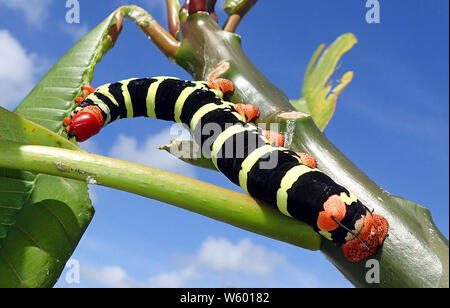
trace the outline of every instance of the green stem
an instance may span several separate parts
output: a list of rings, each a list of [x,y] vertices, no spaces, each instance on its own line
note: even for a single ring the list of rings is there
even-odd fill
[[[224,26],[224,31],[230,32],[234,32],[241,21],[244,17],[257,2],[259,0],[227,0],[224,5],[224,9],[229,17]]]
[[[8,141],[0,141],[0,167],[26,170],[69,178],[118,189],[171,204],[253,232],[311,250],[316,250],[320,248],[321,238],[310,226],[280,214],[276,208],[243,194],[225,189],[206,183],[186,177],[141,165],[79,151],[75,151],[43,146],[25,145]]]
[[[179,0],[166,0],[166,4],[168,16],[168,22],[169,32],[175,37],[177,37],[180,30],[180,26],[181,20],[180,22],[179,12],[181,8],[181,6]]]
[[[173,36],[162,27],[159,24],[150,14],[143,9],[133,5],[128,6],[123,6],[117,10],[116,18],[117,18],[119,23],[122,24],[122,20],[125,16],[130,19],[138,25],[145,34],[147,34],[152,41],[167,57],[172,58],[174,57],[180,45],[180,42],[176,40]]]

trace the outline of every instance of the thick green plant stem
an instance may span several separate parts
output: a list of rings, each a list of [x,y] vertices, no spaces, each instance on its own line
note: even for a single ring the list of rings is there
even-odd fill
[[[312,250],[319,250],[321,241],[320,236],[308,225],[280,214],[276,208],[240,193],[228,190],[206,183],[186,177],[137,164],[109,158],[80,151],[75,151],[43,146],[25,145],[8,141],[0,141],[0,167],[28,170],[83,181],[88,183],[101,185],[133,193],[174,205],[259,234]]]
[[[356,286],[363,287],[374,286],[397,287],[448,287],[448,242],[436,227],[432,220],[429,210],[405,199],[394,196],[381,188],[372,181],[347,158],[326,138],[315,125],[311,117],[307,116],[292,120],[281,118],[281,128],[292,142],[288,147],[295,149],[301,148],[315,156],[318,161],[318,168],[333,177],[333,179],[354,192],[363,203],[367,205],[377,213],[384,216],[390,223],[389,235],[384,244],[380,253],[373,257],[380,262],[380,284],[368,284],[361,274],[367,272],[364,262],[359,264],[351,264],[344,259],[341,252],[332,245],[328,245],[327,241],[322,241],[322,251]]]
[[[390,225],[389,235],[382,250],[375,256],[380,265],[380,283],[370,285],[366,280],[367,269],[365,263],[353,264],[345,260],[340,250],[324,241],[321,250],[354,285],[361,287],[449,287],[449,257],[448,242],[434,224],[428,210],[410,201],[390,195],[374,183],[333,145],[319,130],[310,117],[287,121],[278,117],[281,113],[295,111],[285,94],[267,80],[251,62],[242,50],[239,37],[231,33],[223,31],[206,13],[198,13],[190,16],[183,24],[182,29],[184,40],[175,57],[176,63],[186,69],[195,79],[202,80],[223,61],[230,62],[230,69],[221,76],[230,79],[235,85],[235,93],[231,100],[235,102],[243,101],[258,106],[261,113],[260,121],[267,123],[275,122],[283,124],[290,140],[287,146],[290,150],[308,152],[317,158],[320,169],[336,181],[355,193],[366,205],[387,218]]]

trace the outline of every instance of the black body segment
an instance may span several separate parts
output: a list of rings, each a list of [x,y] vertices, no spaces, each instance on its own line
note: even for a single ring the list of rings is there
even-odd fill
[[[136,79],[129,82],[127,88],[130,94],[131,101],[133,106],[134,114],[135,117],[147,116],[146,99],[147,95],[150,85],[156,81],[156,79],[146,78],[142,79]]]

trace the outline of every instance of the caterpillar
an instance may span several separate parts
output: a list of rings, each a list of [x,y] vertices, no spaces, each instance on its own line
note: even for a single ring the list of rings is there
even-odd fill
[[[103,127],[119,119],[144,116],[176,122],[188,126],[195,142],[200,145],[205,155],[209,155],[217,169],[251,196],[269,203],[277,207],[281,213],[305,222],[326,238],[342,248],[344,256],[351,262],[359,262],[374,254],[383,243],[388,231],[388,223],[384,217],[375,214],[370,210],[352,193],[309,163],[306,157],[274,144],[267,138],[270,134],[265,134],[249,121],[258,116],[257,108],[248,104],[234,104],[222,99],[234,91],[234,86],[229,80],[216,78],[208,81],[186,81],[171,77],[155,77],[153,78],[134,78],[100,86],[96,89],[85,87],[86,95],[76,100],[79,104],[63,123],[69,136],[75,136],[78,141],[83,141],[98,133]]]

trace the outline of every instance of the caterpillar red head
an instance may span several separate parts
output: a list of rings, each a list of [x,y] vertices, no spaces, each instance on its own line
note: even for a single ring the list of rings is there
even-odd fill
[[[75,111],[72,113],[70,118],[65,118],[63,121],[66,131],[69,136],[75,136],[77,141],[81,142],[86,140],[98,133],[103,126],[104,122],[103,116],[101,111],[98,106],[90,105],[92,106],[87,106],[78,111]]]

